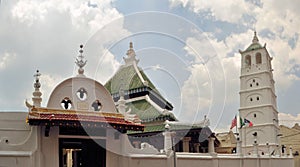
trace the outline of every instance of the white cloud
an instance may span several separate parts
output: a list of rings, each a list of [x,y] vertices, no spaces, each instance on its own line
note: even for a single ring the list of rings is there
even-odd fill
[[[278,115],[279,123],[280,125],[284,125],[289,127],[293,127],[296,123],[300,124],[300,114],[298,114],[295,116],[294,116],[290,114],[283,113],[279,113]]]
[[[44,23],[48,19],[51,12],[55,11],[64,14],[70,18],[73,26],[80,28],[85,27],[89,29],[90,34],[94,33],[99,29],[113,20],[118,18],[123,17],[112,5],[111,0],[104,0],[93,2],[94,7],[88,5],[88,2],[84,2],[80,0],[68,1],[70,0],[48,0],[44,1],[34,0],[20,0],[14,7],[11,12],[13,17],[17,19],[21,22],[26,24],[30,26],[37,22],[43,21]]]
[[[0,70],[4,70],[6,68],[12,63],[13,63],[13,62],[16,58],[16,54],[14,53],[10,53],[6,52],[1,55],[0,56]]]
[[[173,7],[180,5],[184,6],[182,7],[186,7],[188,6],[192,11],[196,13],[208,11],[212,14],[210,15],[217,20],[229,22],[233,23],[237,23],[242,20],[243,15],[251,13],[253,8],[253,5],[244,1],[237,0],[233,0],[224,2],[221,2],[217,0],[209,0],[211,1],[203,0],[169,0],[170,2],[170,6]]]
[[[120,63],[117,61],[116,61],[115,57],[109,50],[105,49],[104,50],[102,54],[101,53],[102,57],[99,63],[98,71],[96,73],[96,79],[100,81],[103,84],[114,75],[120,66]]]

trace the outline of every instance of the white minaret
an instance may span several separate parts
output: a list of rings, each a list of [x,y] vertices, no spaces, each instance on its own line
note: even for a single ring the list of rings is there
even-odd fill
[[[279,136],[278,115],[276,98],[273,75],[272,71],[273,71],[271,63],[272,59],[269,54],[266,48],[266,43],[263,47],[259,42],[255,31],[252,43],[245,51],[240,51],[241,57],[240,95],[240,110],[239,108],[240,117],[244,120],[245,118],[253,123],[253,127],[243,126],[240,130],[243,154],[254,154],[253,142],[257,140],[259,154],[268,154],[268,147],[275,148],[279,143]]]

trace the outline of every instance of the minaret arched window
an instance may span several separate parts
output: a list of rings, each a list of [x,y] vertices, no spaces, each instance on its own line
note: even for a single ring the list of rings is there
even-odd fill
[[[262,62],[262,60],[261,53],[257,53],[256,56],[256,64],[261,64]]]
[[[251,64],[251,56],[249,55],[248,54],[245,58],[245,64],[248,66],[252,65]]]

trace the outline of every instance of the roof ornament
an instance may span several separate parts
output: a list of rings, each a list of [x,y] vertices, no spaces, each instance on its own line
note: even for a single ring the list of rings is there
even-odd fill
[[[38,69],[36,72],[37,73],[33,75],[35,78],[34,88],[37,89],[38,89],[42,86],[41,85],[39,81],[39,77],[41,76],[41,74]]]
[[[257,36],[257,32],[255,30],[254,32],[254,36],[252,42],[253,43],[258,43],[259,41]]]
[[[125,65],[129,65],[136,64],[140,61],[136,59],[136,54],[133,48],[133,44],[131,41],[129,44],[129,50],[128,48],[126,55],[128,56],[123,58],[125,62]]]
[[[33,100],[33,105],[36,107],[40,107],[41,105],[42,97],[41,99],[42,92],[41,94],[40,89],[41,85],[39,81],[41,74],[38,69],[36,72],[36,74],[32,75],[35,77],[35,81],[34,85],[35,91],[33,93],[32,102]]]
[[[82,68],[86,65],[87,61],[87,60],[84,59],[83,52],[83,45],[80,45],[80,48],[79,53],[80,53],[76,59],[76,60],[75,62],[78,67],[79,67],[78,72],[79,74],[83,74],[84,73],[84,69]]]
[[[133,44],[134,43],[130,42],[129,47],[129,49],[126,54],[128,57],[132,57],[136,56],[135,52],[133,48]]]

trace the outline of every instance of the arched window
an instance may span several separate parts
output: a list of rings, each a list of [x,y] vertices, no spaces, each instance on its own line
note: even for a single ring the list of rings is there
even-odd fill
[[[262,60],[261,53],[257,53],[256,56],[256,64],[261,64],[262,62]]]
[[[69,97],[65,97],[61,102],[61,106],[62,108],[67,110],[71,109],[72,105],[72,102]]]
[[[95,111],[100,111],[102,107],[102,105],[100,101],[101,100],[96,99],[98,100],[96,100],[92,103],[92,107],[94,110]]]
[[[251,56],[249,55],[248,54],[245,58],[245,64],[248,66],[252,65],[251,64]]]

